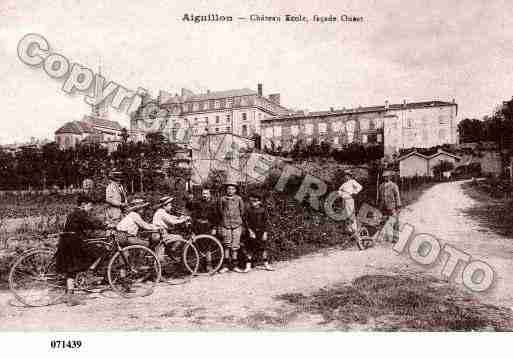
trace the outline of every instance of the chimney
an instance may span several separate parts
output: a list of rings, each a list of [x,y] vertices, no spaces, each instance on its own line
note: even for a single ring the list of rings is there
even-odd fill
[[[453,97],[452,102],[454,105],[455,103],[455,99]]]
[[[387,111],[389,110],[389,104],[388,100],[385,100],[385,109],[384,107],[385,111]]]
[[[405,98],[403,101],[403,106],[406,107],[407,106],[407,102]]]
[[[330,107],[330,112],[334,112],[334,108],[332,107]]]
[[[207,94],[210,94],[210,90],[208,88],[206,91]]]
[[[263,86],[260,82],[258,85],[258,96],[261,97],[263,96]]]

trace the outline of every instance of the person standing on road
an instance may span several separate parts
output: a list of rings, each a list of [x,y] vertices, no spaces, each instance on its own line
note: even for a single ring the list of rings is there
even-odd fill
[[[213,199],[209,188],[202,188],[202,195],[200,200],[192,202],[191,207],[191,216],[193,220],[193,225],[194,233],[199,234],[209,234],[215,236],[217,231],[216,230],[219,220],[219,213],[217,205]]]
[[[254,192],[249,195],[249,205],[246,211],[245,220],[248,233],[247,244],[246,242],[247,260],[246,267],[243,272],[249,272],[251,269],[251,262],[257,255],[263,263],[263,269],[270,271],[274,271],[274,268],[268,263],[268,234],[269,220],[267,212],[261,201],[261,194]]]
[[[209,188],[202,188],[202,195],[200,200],[192,202],[190,209],[193,222],[193,230],[195,234],[208,234],[213,236],[217,236],[217,227],[219,223],[220,214],[217,203],[213,200],[211,192]],[[206,248],[201,250],[205,252],[205,264],[207,272],[210,272],[212,268],[212,254],[210,249]]]
[[[386,220],[385,226],[383,228],[384,239],[391,241],[394,243],[399,240],[399,212],[401,205],[400,192],[397,184],[392,181],[393,171],[384,171],[382,176],[384,181],[379,187],[378,195],[379,193],[379,206]]]
[[[340,187],[338,191],[339,196],[342,198],[343,202],[344,209],[346,216],[345,222],[347,223],[346,228],[352,237],[356,242],[359,249],[363,251],[364,247],[358,232],[358,226],[356,220],[356,211],[353,196],[359,193],[363,188],[356,180],[352,178],[350,171],[344,171],[342,175],[343,175],[343,183]]]
[[[109,173],[110,182],[106,189],[106,202],[108,206],[106,210],[106,221],[110,226],[114,226],[118,224],[122,217],[122,213],[124,208],[128,207],[127,195],[125,190],[121,182],[123,177],[121,172],[114,170]]]
[[[230,263],[235,272],[241,273],[243,272],[238,265],[238,252],[240,248],[240,242],[241,238],[244,213],[244,203],[241,197],[236,194],[237,190],[236,184],[231,182],[225,183],[226,191],[226,195],[222,197],[219,202],[219,209],[221,221],[219,226],[220,234],[223,240],[223,244],[225,248],[225,262],[222,269],[221,268],[220,273],[224,273],[230,270]]]

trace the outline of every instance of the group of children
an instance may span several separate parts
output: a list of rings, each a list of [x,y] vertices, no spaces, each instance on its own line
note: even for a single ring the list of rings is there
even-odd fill
[[[249,194],[249,205],[245,204],[243,200],[237,193],[237,186],[233,183],[225,183],[226,193],[216,203],[212,200],[208,189],[204,189],[202,199],[197,203],[189,204],[192,220],[197,225],[194,231],[198,234],[210,234],[217,235],[222,241],[224,248],[225,260],[219,273],[225,273],[231,270],[240,273],[245,273],[251,270],[254,259],[258,257],[263,261],[263,269],[270,271],[274,270],[268,261],[267,243],[268,239],[268,215],[262,204],[260,195],[256,193]],[[164,197],[159,201],[158,208],[153,217],[152,223],[145,222],[142,217],[142,213],[149,203],[142,200],[137,200],[127,209],[125,217],[116,225],[116,230],[127,237],[128,244],[149,244],[144,240],[137,237],[139,229],[148,230],[163,230],[167,237],[178,236],[172,233],[173,226],[185,222],[191,218],[184,215],[176,216],[171,213],[173,198],[169,197]],[[246,265],[241,269],[239,265],[239,253],[242,249]],[[200,225],[204,217],[210,224],[206,227]]]
[[[225,252],[225,261],[219,273],[224,273],[230,270],[241,273],[250,272],[254,258],[260,257],[263,262],[263,269],[270,271],[274,270],[268,262],[268,216],[258,193],[249,194],[249,205],[245,204],[243,200],[237,193],[237,186],[233,183],[225,183],[226,193],[216,203],[211,197],[209,189],[204,189],[202,199],[190,206],[191,216],[173,214],[173,198],[168,196],[161,198],[158,203],[151,223],[144,220],[143,215],[150,203],[141,199],[136,199],[124,208],[124,214],[115,226],[117,238],[122,245],[138,244],[152,247],[152,236],[145,238],[140,235],[140,231],[159,231],[170,240],[175,236],[173,226],[192,220],[197,226],[196,234],[210,234],[218,236],[222,241]],[[68,292],[73,293],[75,273],[87,270],[99,256],[101,249],[87,243],[89,231],[114,228],[112,223],[105,224],[92,215],[93,200],[87,196],[80,194],[76,209],[68,215],[63,234],[59,242],[57,254],[57,269],[66,275]],[[245,267],[241,269],[238,262],[240,249],[244,249]],[[204,217],[208,225],[200,227]],[[68,302],[75,306],[78,302],[73,299]]]

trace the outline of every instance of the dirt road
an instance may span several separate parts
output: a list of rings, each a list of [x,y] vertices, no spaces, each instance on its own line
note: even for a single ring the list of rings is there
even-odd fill
[[[384,244],[363,252],[354,249],[342,251],[336,249],[319,253],[288,262],[277,263],[275,272],[256,271],[246,274],[229,273],[208,278],[204,277],[196,278],[187,284],[174,286],[162,284],[152,296],[130,300],[123,300],[108,292],[89,296],[86,305],[69,308],[64,305],[42,308],[23,308],[14,306],[9,293],[0,293],[0,330],[137,330],[228,329],[302,329],[323,330],[335,328],[316,314],[295,311],[286,303],[276,297],[290,293],[300,293],[306,296],[320,289],[344,282],[348,283],[364,275],[382,274],[391,275],[424,272],[440,277],[441,266],[426,269],[419,266],[406,256],[396,254],[389,245]],[[427,232],[477,258],[486,260],[497,272],[497,282],[493,289],[479,297],[483,302],[506,307],[513,307],[513,267],[510,263],[513,250],[513,241],[492,234],[462,214],[462,210],[473,205],[473,200],[463,193],[460,182],[438,184],[424,193],[419,200],[403,213],[402,220],[414,226],[417,232]],[[361,329],[355,324],[354,329]]]

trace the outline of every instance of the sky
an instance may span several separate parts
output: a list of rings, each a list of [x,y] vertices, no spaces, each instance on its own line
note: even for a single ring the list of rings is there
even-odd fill
[[[26,140],[31,137],[52,139],[55,130],[67,121],[78,120],[91,111],[82,94],[68,95],[62,89],[63,81],[49,77],[42,69],[25,65],[17,56],[17,44],[27,33],[38,33],[47,39],[53,52],[62,54],[71,61],[96,70],[100,64],[104,77],[133,90],[143,86],[155,97],[160,89],[177,94],[183,86],[195,92],[248,88],[256,90],[258,83],[263,83],[264,94],[281,93],[281,103],[289,108],[315,110],[377,105],[407,101],[440,100],[450,101],[454,98],[459,106],[459,117],[481,117],[490,113],[497,104],[513,96],[513,7],[505,0],[463,0],[451,2],[443,0],[407,0],[269,1],[199,0],[177,1],[75,0],[71,1],[0,0],[0,103],[3,107],[0,122],[0,144]],[[345,14],[364,18],[362,23],[306,23],[272,23],[237,21],[236,17],[252,15],[279,16],[302,14],[307,17]],[[182,21],[184,13],[199,15],[216,14],[235,17],[233,22],[194,23]],[[111,109],[108,117],[128,126],[127,114]]]

